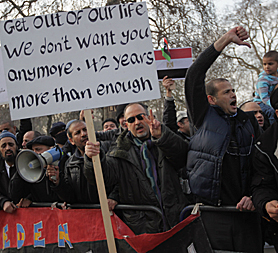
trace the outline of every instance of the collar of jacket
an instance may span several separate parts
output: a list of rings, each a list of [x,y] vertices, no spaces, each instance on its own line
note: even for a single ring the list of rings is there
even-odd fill
[[[183,135],[183,138],[187,139],[185,140],[190,140],[190,136],[189,136],[185,133],[183,132],[179,129],[177,130],[182,137]]]
[[[128,151],[130,150],[131,146],[131,141],[125,136],[129,133],[128,129],[125,129],[118,137],[113,145],[113,147],[108,151],[107,155],[115,157],[121,157],[119,158],[129,159],[129,156]]]
[[[233,118],[236,118],[240,123],[245,124],[248,119],[248,117],[245,112],[244,113],[241,109],[237,108],[237,115]],[[221,117],[230,117],[230,115],[226,114],[221,107],[220,107],[216,105],[211,105],[217,112]]]
[[[132,140],[126,135],[129,133],[128,129],[125,129],[123,133],[118,137],[116,141],[116,145],[108,151],[107,155],[110,156],[119,158],[124,159],[130,162],[136,166],[142,172],[140,163],[138,163],[138,159],[134,159],[133,155],[137,155],[133,152],[136,150],[132,149],[132,151],[130,154],[130,150],[134,144],[132,144]]]
[[[75,153],[70,157],[69,157],[67,162],[67,166],[70,166],[75,165],[80,163],[84,163],[84,158],[85,157],[81,156],[79,149],[78,151],[78,148],[76,148]]]
[[[123,150],[124,150],[128,151],[130,148],[132,144],[134,136],[132,134],[128,129],[125,129],[119,136],[116,141],[117,147]]]
[[[133,136],[131,132],[127,129],[125,129],[123,133],[118,137],[116,141],[116,145],[108,152],[109,154],[109,155],[120,158],[124,158],[124,159],[128,160],[133,163],[138,167],[139,166],[137,162],[136,164],[137,159],[132,159],[132,155],[135,155],[134,151],[138,149],[134,148],[136,149],[131,149],[133,150],[131,154],[129,151],[132,147],[132,146],[136,146],[136,145],[133,140]]]
[[[130,149],[131,145],[130,140],[127,138],[126,137],[129,132],[128,128],[127,130],[126,128],[119,136],[116,141],[117,147],[124,150],[128,151]]]

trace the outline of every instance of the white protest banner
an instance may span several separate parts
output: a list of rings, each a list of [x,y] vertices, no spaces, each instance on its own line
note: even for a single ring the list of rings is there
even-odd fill
[[[4,73],[4,68],[3,66],[2,53],[0,49],[0,105],[4,104],[8,104],[8,96],[7,91],[5,78]]]
[[[146,3],[139,2],[120,5],[102,7],[30,17],[0,22],[0,34],[5,74],[7,86],[11,116],[13,120],[23,118],[40,116],[85,109],[160,98],[160,94],[157,77]]]

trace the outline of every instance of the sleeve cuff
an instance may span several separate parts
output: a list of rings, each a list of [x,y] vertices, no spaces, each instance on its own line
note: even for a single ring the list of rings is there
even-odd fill
[[[172,97],[167,97],[166,95],[165,100],[170,101],[174,101],[174,98]]]

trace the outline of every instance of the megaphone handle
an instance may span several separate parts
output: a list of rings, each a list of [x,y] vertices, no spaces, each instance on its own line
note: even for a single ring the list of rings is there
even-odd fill
[[[57,179],[56,175],[54,175],[50,177],[55,185],[55,182],[56,184]],[[49,176],[47,170],[47,168],[45,174],[48,178]],[[55,168],[55,170],[56,170],[56,169]]]
[[[52,176],[51,175],[51,179],[53,180],[53,183],[56,183],[57,179],[56,175]],[[60,161],[58,160],[54,162],[53,161],[52,165],[59,166]],[[61,153],[60,152],[60,154],[61,154]],[[55,168],[55,170],[56,170],[56,169]]]
[[[53,181],[53,183],[56,183],[57,178],[56,178],[55,174],[54,176],[51,176],[51,178]]]

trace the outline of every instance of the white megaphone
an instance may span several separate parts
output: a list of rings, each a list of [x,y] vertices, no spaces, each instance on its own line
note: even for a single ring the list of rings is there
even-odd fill
[[[45,174],[46,166],[50,164],[52,164],[59,165],[54,163],[57,162],[58,164],[62,157],[64,153],[63,153],[62,149],[57,146],[53,148],[42,153],[43,154],[38,154],[31,150],[23,150],[17,155],[16,160],[16,167],[18,172],[22,179],[28,182],[33,183],[40,182],[43,178]]]

